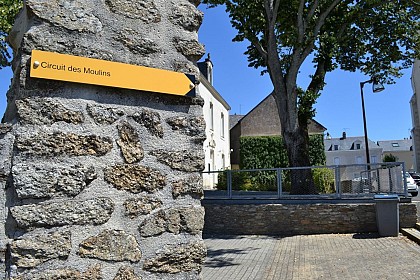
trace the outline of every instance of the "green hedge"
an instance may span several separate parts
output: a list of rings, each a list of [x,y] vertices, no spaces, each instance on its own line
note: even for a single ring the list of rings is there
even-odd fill
[[[240,137],[240,166],[242,170],[247,169],[280,168],[288,167],[288,162],[287,153],[281,137],[277,136],[263,136],[259,137]],[[270,171],[248,172],[236,172],[232,171],[232,180],[233,190],[251,191],[273,191],[277,190],[276,172]],[[310,149],[309,153],[312,166],[323,166],[326,162],[323,140],[323,135],[310,135]],[[323,193],[328,193],[333,192],[334,177],[330,170],[322,169],[321,170],[315,169],[313,175],[318,192]],[[283,171],[283,191],[290,192],[290,175],[288,171]],[[219,174],[219,178],[217,188],[220,190],[226,190],[226,173],[224,172]]]
[[[264,171],[252,172],[236,171],[231,171],[232,185],[232,191],[277,191],[277,175],[276,171]],[[317,191],[319,193],[327,194],[335,192],[334,185],[334,172],[332,169],[324,168],[316,168],[312,170],[312,174]],[[216,188],[219,190],[227,190],[227,171],[223,171],[218,174],[218,182]],[[283,192],[290,192],[290,172],[287,170],[283,170],[282,177],[282,188]]]
[[[249,137],[240,137],[240,165],[241,169],[251,169],[288,167],[288,162],[287,153],[283,142],[281,136],[271,136]],[[310,145],[309,149],[310,161],[312,166],[321,166],[326,164],[326,158],[324,148],[323,135],[310,135]]]

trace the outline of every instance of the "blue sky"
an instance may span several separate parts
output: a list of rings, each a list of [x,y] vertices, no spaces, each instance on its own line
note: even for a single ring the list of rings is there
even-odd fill
[[[231,114],[246,114],[272,91],[271,81],[267,75],[261,77],[260,70],[249,68],[246,57],[243,53],[246,49],[247,43],[235,43],[231,41],[237,32],[231,27],[228,17],[222,8],[207,9],[205,5],[198,7],[205,13],[204,21],[199,31],[199,41],[205,45],[207,52],[211,54],[211,59],[214,65],[214,86],[218,91],[231,106]],[[345,130],[348,136],[363,136],[363,126],[359,83],[370,78],[359,73],[353,73],[341,71],[336,71],[328,74],[326,80],[327,84],[316,105],[317,114],[315,119],[327,128],[328,132],[334,137],[339,137]],[[407,69],[403,77],[397,80],[395,85],[386,85],[386,89],[379,93],[373,94],[369,84],[365,85],[364,90],[368,135],[373,141],[402,139],[410,136],[410,130],[412,126],[409,101],[413,93],[411,86],[411,69]],[[9,86],[12,73],[11,68],[0,70],[0,116],[4,113],[6,102],[6,92]],[[304,88],[308,81],[308,75],[312,73],[312,66],[305,65],[299,78],[299,84]]]

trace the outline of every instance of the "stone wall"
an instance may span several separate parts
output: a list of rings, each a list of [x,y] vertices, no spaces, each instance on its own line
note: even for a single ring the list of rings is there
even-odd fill
[[[203,193],[200,172],[204,167],[204,157],[202,148],[204,127],[174,129],[173,124],[178,119],[202,119],[203,100],[198,96],[194,98],[29,78],[30,53],[34,49],[172,70],[197,75],[196,61],[204,52],[204,48],[197,40],[197,32],[202,20],[202,13],[196,9],[197,1],[176,0],[95,0],[91,1],[39,0],[27,0],[14,28],[10,39],[15,49],[15,58],[13,62],[14,78],[8,94],[8,106],[0,130],[0,199],[5,208],[1,208],[0,257],[8,278],[18,279],[198,279],[206,251],[201,235],[205,216],[199,200]],[[188,134],[189,129],[202,130],[196,136]]]
[[[243,234],[272,235],[320,234],[335,233],[352,233],[377,232],[376,219],[375,204],[371,203],[357,204],[328,204],[328,203],[316,204],[231,204],[220,202],[202,201],[206,211],[204,233],[209,234],[226,234],[239,235]],[[416,205],[411,203],[399,203],[400,221],[400,227],[414,227],[416,220]]]
[[[417,208],[417,221],[419,221],[420,223],[420,203],[419,201],[415,201],[412,203],[416,204]]]

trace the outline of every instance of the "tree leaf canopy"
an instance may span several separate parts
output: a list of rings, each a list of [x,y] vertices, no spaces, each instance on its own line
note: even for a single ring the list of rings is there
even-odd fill
[[[11,56],[8,50],[8,45],[6,40],[7,36],[11,29],[13,25],[15,18],[17,14],[21,8],[23,3],[21,0],[0,0],[0,69],[10,65]]]

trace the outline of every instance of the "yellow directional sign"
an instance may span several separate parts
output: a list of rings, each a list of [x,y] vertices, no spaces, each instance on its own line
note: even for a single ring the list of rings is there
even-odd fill
[[[146,91],[155,92],[178,95],[185,95],[191,91],[195,86],[185,74],[172,71],[140,66],[75,56],[36,50],[32,50],[31,66],[30,77],[49,79],[80,83],[91,84]]]

